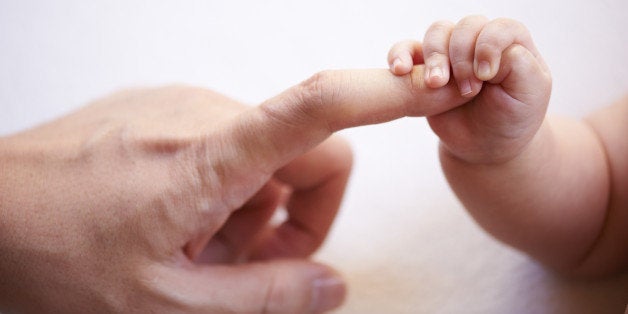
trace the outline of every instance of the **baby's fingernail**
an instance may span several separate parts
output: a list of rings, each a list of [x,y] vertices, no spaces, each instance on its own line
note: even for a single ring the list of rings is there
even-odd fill
[[[333,277],[322,278],[316,279],[313,283],[312,297],[310,306],[310,310],[316,313],[328,311],[337,307],[343,302],[346,292],[346,288],[344,282],[339,278],[331,276]]]
[[[491,71],[490,63],[486,61],[481,61],[478,66],[478,73],[479,79],[484,80],[488,79],[490,77]]]
[[[470,81],[467,79],[463,80],[459,83],[459,89],[462,96],[465,96],[471,94],[472,92]]]
[[[391,68],[391,70],[396,73],[397,73],[397,70],[400,66],[401,68],[402,63],[401,59],[397,57],[397,59],[396,57],[392,63]]]
[[[443,72],[441,68],[439,67],[432,67],[430,70],[430,77],[433,78],[442,78],[443,76]]]

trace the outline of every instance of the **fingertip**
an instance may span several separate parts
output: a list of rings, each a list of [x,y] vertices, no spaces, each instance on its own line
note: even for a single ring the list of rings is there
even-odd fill
[[[425,80],[427,84],[430,88],[439,88],[445,86],[448,82],[449,79],[441,67],[435,66],[437,67],[431,67],[426,69],[425,74]]]
[[[344,280],[336,273],[330,272],[314,280],[313,279],[310,306],[310,312],[315,313],[322,313],[337,308],[343,303],[346,296],[347,289]]]
[[[412,68],[412,63],[407,60],[403,60],[407,58],[397,57],[393,60],[393,61],[390,66],[391,72],[396,75],[404,75],[409,73],[410,72]]]
[[[396,75],[402,74],[398,72],[402,61],[397,57],[390,63],[390,65],[389,66],[392,73]]]
[[[491,62],[484,60],[478,62],[478,60],[474,60],[474,69],[475,75],[479,80],[484,81],[488,81],[492,79],[496,74],[494,70],[492,68]]]
[[[330,267],[321,263],[293,260],[277,260],[259,264],[258,271],[272,274],[265,278],[272,281],[272,289],[268,290],[263,294],[266,298],[262,309],[264,313],[323,313],[337,308],[345,302],[347,288],[345,281],[337,271]]]
[[[468,97],[472,96],[473,92],[473,91],[470,80],[468,79],[462,79],[458,84],[459,89],[461,96]]]
[[[416,64],[422,63],[423,61],[422,47],[421,43],[413,40],[406,40],[394,44],[388,53],[388,57],[389,67],[392,73],[396,75],[404,75],[409,73],[412,71],[412,67]]]

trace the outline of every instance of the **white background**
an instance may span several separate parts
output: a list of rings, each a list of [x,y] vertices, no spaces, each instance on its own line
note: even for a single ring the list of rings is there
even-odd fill
[[[502,1],[309,1],[14,1],[0,0],[0,134],[6,135],[63,114],[121,87],[183,83],[207,87],[254,105],[323,69],[386,67],[386,53],[392,43],[407,38],[420,38],[431,23],[441,19],[457,20],[471,13],[515,18],[527,25],[553,73],[554,87],[549,112],[579,117],[612,101],[628,91],[628,0],[556,1]],[[342,313],[621,313],[628,301],[628,275],[592,283],[567,281],[556,277],[522,255],[492,240],[474,225],[450,191],[440,171],[436,152],[437,140],[422,119],[403,119],[383,125],[364,127],[340,132],[352,142],[356,156],[355,168],[343,209],[328,241],[316,258],[340,268],[350,283],[350,295]]]

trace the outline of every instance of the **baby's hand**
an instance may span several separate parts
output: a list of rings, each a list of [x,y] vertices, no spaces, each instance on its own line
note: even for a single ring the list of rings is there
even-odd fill
[[[498,19],[491,21],[481,16],[468,16],[455,25],[449,22],[436,22],[427,30],[423,44],[415,41],[400,42],[392,47],[388,56],[391,71],[398,76],[408,74],[416,64],[425,64],[425,83],[432,88],[440,88],[447,84],[452,73],[462,96],[470,98],[465,104],[440,114],[427,117],[431,127],[440,138],[445,151],[464,161],[472,163],[491,163],[508,161],[518,155],[532,139],[542,123],[551,93],[551,78],[549,70],[535,47],[528,31],[520,22],[507,19]]]

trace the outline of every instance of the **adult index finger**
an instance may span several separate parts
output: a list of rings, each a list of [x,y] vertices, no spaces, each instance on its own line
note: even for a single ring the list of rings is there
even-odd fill
[[[230,208],[237,208],[269,179],[274,172],[295,158],[310,150],[338,130],[358,126],[385,122],[408,116],[426,116],[441,113],[464,103],[466,99],[461,96],[453,82],[437,89],[428,88],[424,81],[424,65],[417,65],[409,75],[397,76],[384,69],[323,71],[254,108],[249,109],[230,121],[204,142],[198,162],[211,167],[211,172],[228,195],[222,195],[224,201]]]

